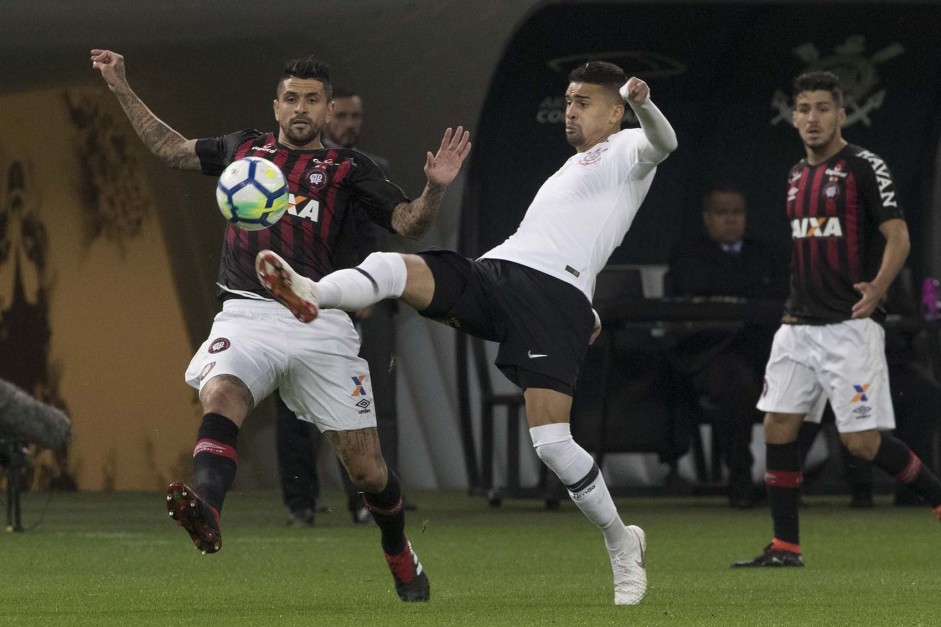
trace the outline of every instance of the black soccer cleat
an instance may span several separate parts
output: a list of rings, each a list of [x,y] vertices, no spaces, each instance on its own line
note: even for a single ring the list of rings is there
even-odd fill
[[[779,549],[773,549],[770,543],[764,550],[762,554],[750,560],[734,562],[730,567],[735,568],[770,567],[803,567],[804,565],[802,554],[790,551]]]
[[[393,576],[397,593],[401,600],[407,602],[421,602],[430,600],[430,586],[429,581],[417,556],[413,550],[410,543],[406,540],[404,549],[401,553],[395,556],[384,554]]]
[[[180,482],[175,482],[169,486],[166,495],[166,503],[168,512],[171,518],[188,532],[196,548],[204,554],[214,553],[220,550],[222,542],[219,526],[219,515],[214,509],[194,492],[191,488]]]

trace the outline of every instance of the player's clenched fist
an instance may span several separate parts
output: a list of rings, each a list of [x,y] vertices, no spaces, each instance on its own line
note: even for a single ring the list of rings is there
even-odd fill
[[[100,71],[102,76],[109,87],[113,90],[118,83],[126,82],[125,73],[124,60],[123,56],[114,52],[108,50],[92,49],[91,54],[92,67]]]
[[[636,77],[632,77],[620,88],[619,92],[623,99],[628,102],[635,105],[641,105],[645,103],[649,96],[650,92],[648,85],[642,80]]]

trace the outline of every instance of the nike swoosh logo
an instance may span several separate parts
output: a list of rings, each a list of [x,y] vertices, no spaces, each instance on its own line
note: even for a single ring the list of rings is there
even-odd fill
[[[533,354],[531,350],[529,350],[527,354],[530,359],[540,358],[542,357],[546,357],[549,355],[545,354]]]

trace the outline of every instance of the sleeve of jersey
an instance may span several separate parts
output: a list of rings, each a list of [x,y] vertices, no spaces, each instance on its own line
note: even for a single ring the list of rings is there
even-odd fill
[[[862,198],[877,224],[893,219],[905,219],[904,213],[899,205],[895,184],[892,175],[885,162],[879,157],[873,155],[873,158],[865,159],[861,171],[860,189]]]
[[[641,125],[641,132],[634,134],[635,140],[632,149],[630,175],[635,179],[642,179],[649,175],[669,154],[677,148],[677,140],[675,132],[668,120],[654,103],[648,99],[643,105],[631,106]]]
[[[200,162],[202,174],[219,176],[232,161],[235,153],[239,146],[248,141],[253,140],[264,134],[256,130],[242,130],[218,137],[206,138],[196,140],[195,150]]]
[[[400,188],[386,179],[377,165],[370,158],[358,159],[351,178],[352,190],[358,204],[362,207],[373,222],[386,229],[393,232],[391,218],[395,207],[402,203],[411,201]]]

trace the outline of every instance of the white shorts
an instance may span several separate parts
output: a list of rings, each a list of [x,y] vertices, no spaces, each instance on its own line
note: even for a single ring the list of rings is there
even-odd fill
[[[215,317],[209,337],[193,357],[185,373],[185,382],[198,389],[214,376],[231,375],[242,381],[252,393],[256,405],[278,388],[285,403],[299,418],[313,423],[322,431],[331,430],[343,431],[377,426],[368,363],[358,356],[360,340],[347,313],[333,309],[321,310],[317,319],[307,325],[297,321],[285,307],[275,302],[234,299],[225,301],[222,311]]]
[[[827,325],[782,325],[775,335],[771,353],[766,369],[764,387],[756,408],[765,412],[796,414],[806,414],[806,421],[819,422],[828,399],[833,409],[838,432],[855,432],[873,429],[884,430],[894,429],[895,425],[884,346],[884,329],[870,318]]]

